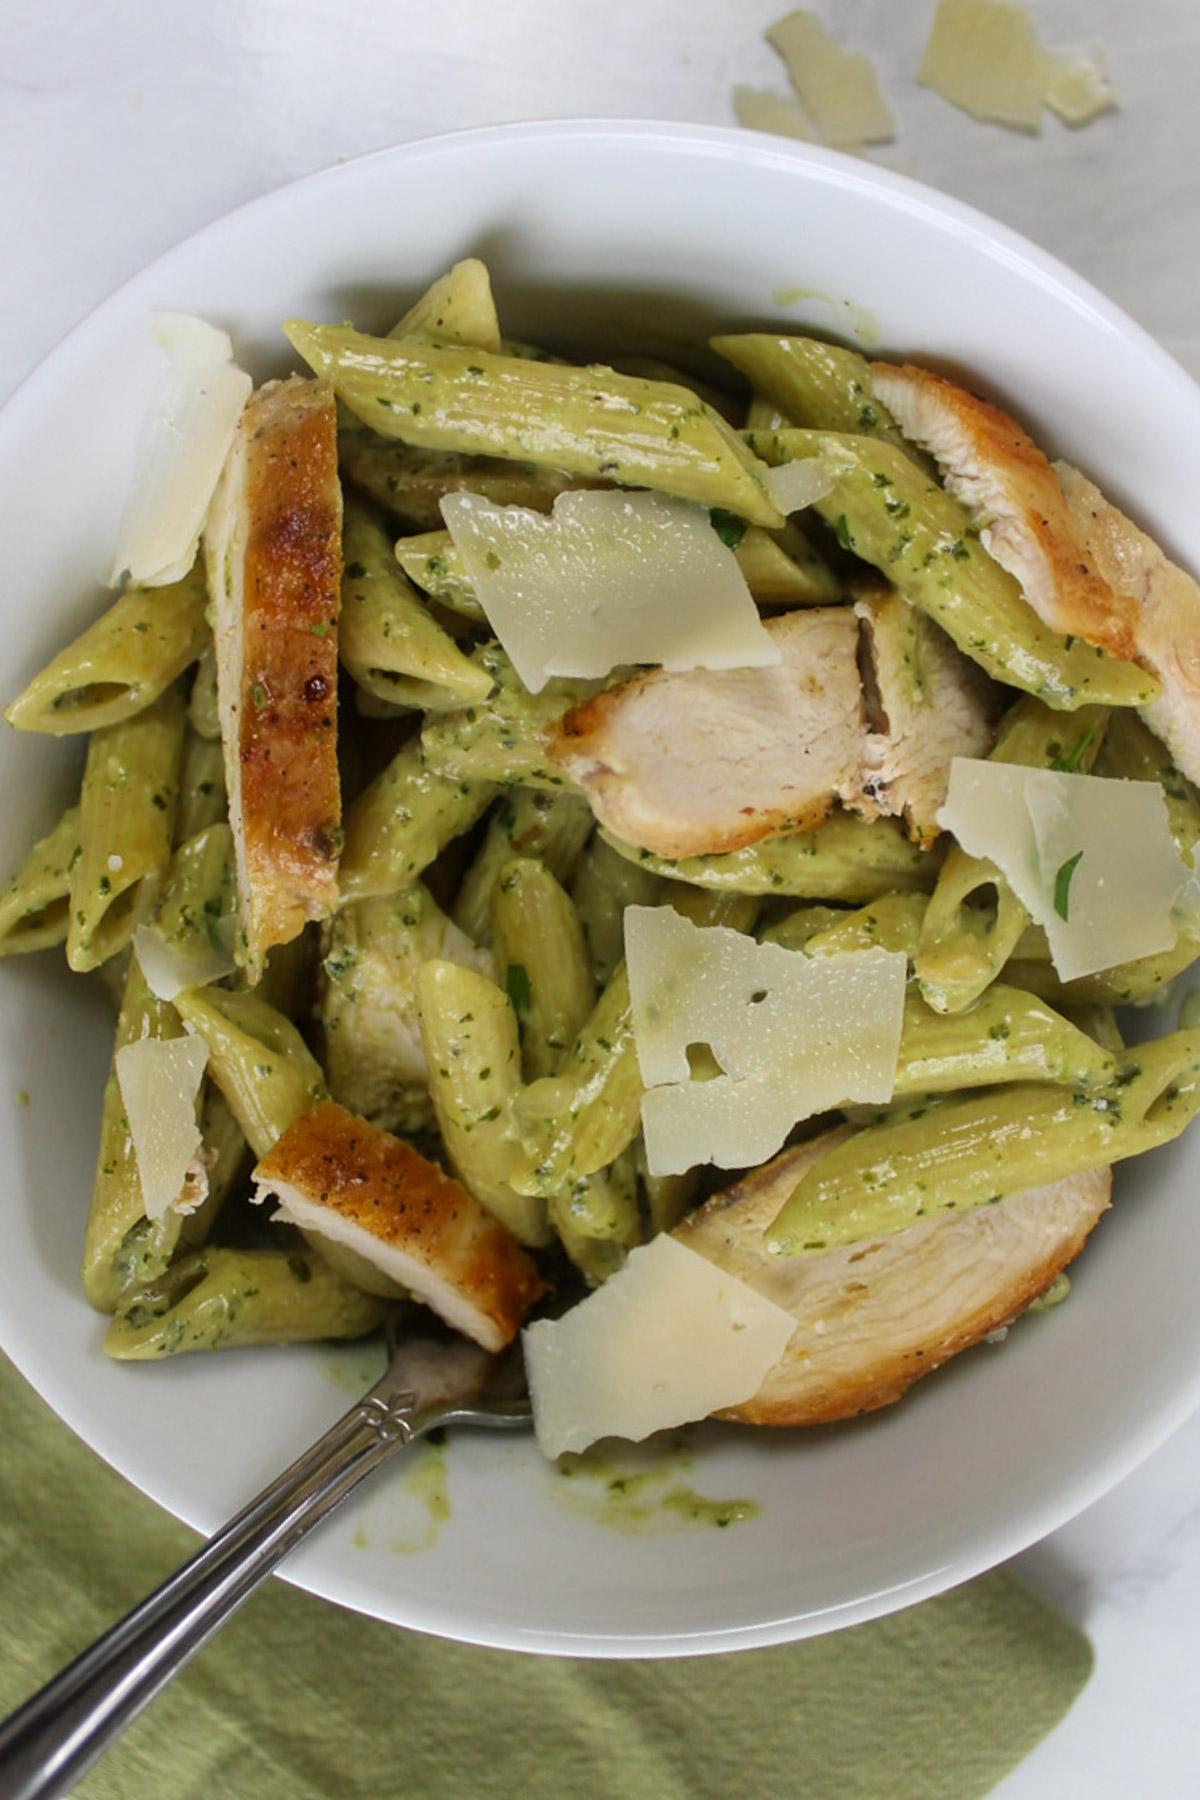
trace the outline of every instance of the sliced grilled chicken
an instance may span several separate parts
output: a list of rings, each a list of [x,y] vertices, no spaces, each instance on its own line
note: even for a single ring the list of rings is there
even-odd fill
[[[527,1312],[544,1289],[533,1262],[508,1231],[453,1179],[398,1139],[327,1100],[304,1115],[289,1128],[252,1172],[258,1200],[276,1194],[284,1218],[368,1261],[434,1311],[451,1326],[492,1352],[512,1341]]]
[[[955,757],[984,757],[992,746],[997,709],[996,689],[973,662],[962,654],[939,626],[884,585],[860,596],[855,608],[865,635],[868,705],[872,727],[865,744],[863,788],[881,813],[903,815],[914,840],[930,843],[940,832],[935,818],[946,797],[950,762]]]
[[[601,694],[563,716],[550,751],[552,759],[583,788],[598,819],[621,838],[668,858],[736,850],[770,835],[819,823],[838,799],[857,799],[866,721],[857,660],[858,622],[849,606],[797,610],[768,621],[766,627],[783,653],[779,665],[755,669],[672,672],[653,670]]]
[[[340,843],[340,794],[336,747],[337,633],[341,572],[341,494],[337,466],[336,413],[332,390],[322,382],[295,378],[258,389],[247,404],[213,501],[204,542],[216,641],[219,703],[231,821],[236,849],[240,913],[239,960],[253,970],[272,946],[296,938],[307,920],[327,917],[337,904],[337,866]]]
[[[1022,428],[1003,411],[929,370],[875,361],[870,367],[873,390],[899,423],[906,436],[935,457],[947,489],[961,501],[981,528],[981,541],[992,557],[1015,577],[1036,614],[1055,631],[1079,637],[1127,661],[1136,654],[1129,604],[1107,584],[1078,538],[1050,463]]]
[[[1009,1321],[1046,1290],[1056,1275],[1077,1253],[1109,1203],[1112,1171],[1105,1168],[1025,1191],[963,1215],[918,1223],[897,1234],[805,1256],[782,1258],[762,1253],[762,1235],[805,1170],[846,1133],[839,1131],[785,1153],[710,1201],[674,1232],[687,1246],[755,1288],[794,1316],[797,1325],[786,1354],[753,1398],[726,1415],[745,1423],[788,1426],[837,1421],[893,1403],[918,1379]]]
[[[1149,726],[1165,743],[1177,766],[1194,781],[1200,781],[1200,583],[1166,558],[1159,546],[1104,497],[1095,485],[1067,463],[1054,464],[1073,526],[1104,580],[1134,607],[1138,660],[1162,682],[1162,695],[1141,714]]]

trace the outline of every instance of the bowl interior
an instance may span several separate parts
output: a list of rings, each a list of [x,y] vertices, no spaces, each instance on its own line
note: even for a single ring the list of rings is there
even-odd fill
[[[731,326],[811,329],[961,371],[1020,415],[1049,451],[1077,461],[1184,561],[1200,568],[1200,526],[1192,491],[1200,457],[1200,396],[1176,366],[1113,308],[1047,257],[956,204],[858,162],[741,133],[667,126],[575,123],[489,130],[385,152],[290,187],[212,226],[129,283],[64,342],[0,415],[0,489],[7,498],[2,686],[6,699],[97,609],[156,367],[146,316],[154,307],[194,311],[231,330],[239,355],[260,376],[290,366],[279,322],[296,315],[385,327],[435,275],[468,253],[489,263],[507,331],[572,351],[630,345],[672,353]],[[379,1481],[289,1564],[289,1576],[319,1594],[403,1624],[492,1646],[611,1655],[720,1650],[817,1633],[925,1597],[1022,1549],[1105,1491],[1178,1424],[1200,1396],[1200,1316],[1188,1290],[1200,1225],[1191,1197],[1200,1145],[1183,1142],[1120,1174],[1117,1203],[1080,1262],[1069,1304],[958,1360],[890,1411],[846,1427],[774,1435],[708,1427],[561,1474],[525,1442],[464,1437]],[[110,1027],[104,1001],[45,954],[0,970],[0,1149],[7,1172],[0,1284],[0,1343],[72,1429],[139,1486],[195,1527],[209,1532],[337,1415],[372,1373],[366,1349],[255,1351],[149,1367],[109,1365],[77,1277]],[[78,778],[80,747],[7,732],[1,742],[0,866],[12,867]],[[701,1501],[749,1501],[749,1517],[722,1531]],[[438,1527],[421,1493],[445,1480],[451,1516]],[[619,1504],[611,1482],[638,1472]]]

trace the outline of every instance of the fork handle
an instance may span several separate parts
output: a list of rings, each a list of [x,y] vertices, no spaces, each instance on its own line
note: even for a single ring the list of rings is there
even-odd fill
[[[406,1418],[371,1395],[350,1411],[151,1594],[0,1725],[0,1800],[49,1800],[66,1792],[300,1541],[378,1465],[439,1421],[436,1409]]]

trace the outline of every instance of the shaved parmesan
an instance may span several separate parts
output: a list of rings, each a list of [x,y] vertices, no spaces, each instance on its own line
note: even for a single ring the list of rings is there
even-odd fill
[[[588,1298],[559,1319],[535,1322],[524,1330],[523,1343],[538,1442],[546,1457],[581,1451],[603,1436],[640,1441],[656,1431],[673,1428],[750,1399],[783,1356],[796,1326],[790,1314],[668,1235],[661,1235],[631,1252],[624,1266]]]
[[[974,118],[1037,134],[1041,129],[1043,104],[1069,126],[1081,126],[1117,103],[1099,50],[1047,51],[1039,47],[1030,10],[1015,0],[940,0],[916,79]]]
[[[1043,104],[1041,55],[1029,9],[1010,0],[940,0],[917,74],[917,81],[976,119],[1038,134],[1041,129]]]
[[[720,926],[698,927],[669,908],[630,906],[624,916],[633,1026],[640,1071],[647,1088],[641,1107],[648,1166],[653,1175],[678,1173],[706,1161],[728,1169],[756,1165],[776,1153],[797,1121],[848,1101],[884,1102],[893,1095],[908,963],[903,953],[874,949],[816,959]],[[710,1051],[721,1073],[694,1080],[689,1053],[699,1061],[701,1047]]]
[[[1043,52],[1041,58],[1041,73],[1043,97],[1047,106],[1068,126],[1080,127],[1116,105],[1116,93],[1108,78],[1103,58],[1098,50]]]
[[[147,1038],[128,1043],[115,1052],[116,1072],[139,1173],[146,1217],[159,1220],[174,1206],[190,1211],[204,1196],[204,1180],[196,1175],[201,1151],[201,1136],[197,1121],[197,1101],[209,1053],[205,1042],[190,1032],[175,1039]]]
[[[121,524],[112,577],[114,584],[126,570],[134,581],[152,586],[181,580],[192,565],[215,487],[252,385],[251,377],[233,364],[231,338],[198,318],[166,312],[151,315],[156,337],[166,359],[165,377],[155,413],[145,429],[136,462],[132,488]]]
[[[778,663],[781,655],[765,630],[734,555],[713,530],[706,507],[651,492],[577,491],[559,495],[550,516],[519,506],[500,506],[464,491],[443,497],[441,509],[453,542],[492,627],[528,690],[538,693],[551,676],[602,677],[621,664],[658,663],[669,669],[758,667]]]
[[[895,136],[895,122],[880,92],[873,67],[865,54],[846,51],[831,37],[817,14],[798,9],[770,26],[764,35],[783,60],[790,80],[801,103],[814,120],[822,140],[832,146],[891,142]]]
[[[1033,920],[1045,930],[1055,970],[1064,982],[1170,949],[1177,936],[1176,907],[1189,893],[1190,876],[1172,840],[1163,794],[1156,782],[1116,779],[958,758],[952,761],[947,799],[937,819],[969,854],[991,859],[1002,871]]]
[[[737,123],[745,128],[794,138],[807,142],[817,141],[819,135],[813,122],[796,101],[768,90],[737,84],[732,91],[733,112]]]
[[[786,515],[807,508],[830,493],[834,485],[835,473],[818,457],[788,461],[770,469],[764,478],[763,484],[780,511]]]
[[[217,947],[193,937],[188,939],[185,947],[168,944],[152,925],[142,925],[135,930],[133,942],[134,950],[147,985],[158,999],[170,1002],[186,991],[215,982],[234,972],[236,966],[232,949]]]

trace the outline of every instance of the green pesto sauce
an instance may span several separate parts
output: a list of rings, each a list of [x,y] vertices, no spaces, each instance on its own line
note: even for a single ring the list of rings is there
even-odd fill
[[[434,1549],[443,1526],[451,1517],[445,1439],[426,1439],[404,1452],[391,1477],[360,1509],[352,1541],[357,1549],[385,1550],[395,1555],[410,1555]]]
[[[863,345],[873,345],[879,341],[880,329],[877,318],[870,310],[847,298],[833,296],[817,289],[801,286],[781,286],[771,293],[772,304],[778,307],[790,307],[806,300],[815,300],[828,307],[833,317],[849,327],[850,333]]]
[[[687,1478],[693,1473],[694,1453],[687,1433],[673,1433],[638,1446],[612,1442],[597,1444],[581,1454],[563,1454],[554,1465],[558,1479],[551,1491],[552,1498],[570,1512],[626,1536],[652,1536],[702,1528],[724,1529],[759,1516],[761,1503],[747,1498],[713,1498],[698,1492]]]

